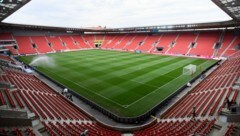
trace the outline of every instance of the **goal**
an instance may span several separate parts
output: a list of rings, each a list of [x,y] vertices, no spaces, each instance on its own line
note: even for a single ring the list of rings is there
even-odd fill
[[[190,64],[186,66],[183,68],[183,75],[191,75],[195,73],[196,71],[196,65]]]

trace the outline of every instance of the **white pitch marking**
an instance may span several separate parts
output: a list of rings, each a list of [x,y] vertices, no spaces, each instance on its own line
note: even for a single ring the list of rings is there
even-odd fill
[[[58,75],[55,73],[51,71],[47,70],[48,71],[66,80],[68,80],[68,81],[73,83],[80,87],[81,87],[93,93],[106,99],[124,108],[127,106],[125,106],[120,104],[102,95],[97,93],[86,87],[78,84],[78,83],[72,81],[68,79],[61,77],[63,76]]]

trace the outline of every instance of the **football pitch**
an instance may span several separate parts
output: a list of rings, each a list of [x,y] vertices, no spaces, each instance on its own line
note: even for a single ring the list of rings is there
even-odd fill
[[[69,52],[50,54],[46,54],[55,60],[55,67],[50,67],[38,66],[37,69],[48,76],[78,93],[82,96],[92,101],[115,114],[122,117],[133,117],[141,115],[145,113],[153,107],[158,104],[173,93],[179,88],[185,84],[195,76],[196,76],[202,71],[215,63],[217,61],[196,58],[192,58],[145,54],[124,52],[101,50],[82,50],[84,51]],[[193,75],[182,75],[183,67],[184,67],[190,64],[197,65],[197,72]],[[18,57],[22,61],[29,64],[35,56]]]

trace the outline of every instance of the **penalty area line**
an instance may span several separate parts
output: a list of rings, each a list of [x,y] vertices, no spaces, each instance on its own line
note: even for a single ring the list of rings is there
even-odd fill
[[[181,77],[182,76],[184,75],[181,75],[179,76],[173,80],[165,84],[164,85],[157,88],[153,91],[144,96],[130,104],[125,106],[127,108],[136,103],[140,101],[146,97],[147,97],[152,94],[154,93],[163,87],[167,85],[173,81]]]
[[[149,95],[154,93],[163,87],[170,83],[183,76],[185,75],[181,75],[177,77],[171,81],[165,84],[164,85],[157,88],[153,91],[144,96],[130,104],[125,106],[127,108],[136,103],[139,101],[140,101],[146,97],[150,96]],[[209,60],[206,61],[200,64],[201,65],[209,61]],[[175,69],[174,68],[174,70],[175,70]]]

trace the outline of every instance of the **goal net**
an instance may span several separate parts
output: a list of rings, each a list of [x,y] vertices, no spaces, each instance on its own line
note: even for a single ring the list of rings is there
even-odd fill
[[[196,65],[190,64],[188,65],[183,68],[183,75],[193,75],[196,71]]]

